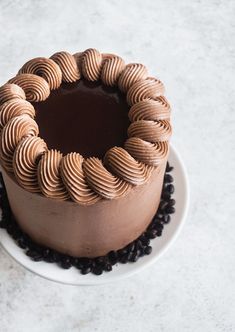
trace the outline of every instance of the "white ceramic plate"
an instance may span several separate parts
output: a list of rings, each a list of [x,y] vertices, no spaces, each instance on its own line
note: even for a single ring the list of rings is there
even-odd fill
[[[40,276],[50,280],[65,284],[80,285],[97,285],[115,281],[122,278],[128,277],[140,271],[156,262],[159,257],[165,252],[177,237],[181,229],[186,218],[189,202],[189,196],[187,175],[183,163],[175,149],[171,145],[169,160],[170,164],[174,166],[172,174],[174,178],[175,192],[173,196],[176,201],[176,213],[172,215],[171,222],[165,226],[161,237],[158,237],[151,241],[151,245],[153,249],[151,255],[142,257],[136,263],[118,264],[113,267],[113,271],[108,273],[103,273],[102,275],[98,276],[92,274],[82,275],[80,273],[77,269],[73,267],[67,270],[61,268],[55,264],[43,262],[33,262],[29,257],[25,255],[24,251],[18,247],[14,241],[5,230],[0,229],[0,242],[8,254],[27,269]]]

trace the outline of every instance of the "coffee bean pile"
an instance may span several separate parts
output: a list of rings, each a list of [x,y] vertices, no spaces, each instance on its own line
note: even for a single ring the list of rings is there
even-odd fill
[[[56,263],[64,269],[68,269],[74,266],[84,275],[90,273],[97,275],[100,275],[104,272],[110,272],[115,264],[120,263],[125,264],[128,262],[136,262],[140,257],[151,254],[152,248],[150,245],[151,240],[162,235],[164,225],[169,223],[171,220],[171,216],[175,211],[175,200],[171,197],[174,192],[173,178],[171,174],[169,174],[174,168],[167,163],[161,199],[159,207],[152,221],[144,233],[138,238],[120,250],[110,252],[105,256],[95,258],[73,257],[62,254],[49,248],[44,247],[33,242],[27,234],[22,231],[15,220],[10,208],[4,184],[1,173],[0,174],[0,207],[2,210],[2,215],[0,221],[0,228],[5,228],[8,233],[33,261],[44,261],[50,263]]]

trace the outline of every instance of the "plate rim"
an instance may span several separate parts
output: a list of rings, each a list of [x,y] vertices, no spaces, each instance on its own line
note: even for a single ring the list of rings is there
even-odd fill
[[[118,281],[130,277],[139,272],[140,272],[154,264],[157,260],[163,256],[168,249],[172,246],[179,235],[185,223],[188,212],[190,199],[189,184],[188,176],[185,165],[180,155],[175,147],[170,143],[170,155],[173,154],[176,160],[182,176],[183,184],[185,195],[185,199],[183,203],[184,208],[181,212],[181,216],[180,221],[174,232],[170,237],[155,254],[152,252],[148,260],[144,261],[144,258],[142,258],[142,264],[137,266],[138,262],[133,264],[128,264],[129,270],[121,274],[117,274],[113,271],[109,273],[99,276],[92,275],[92,278],[90,274],[86,275],[79,275],[78,273],[78,278],[77,282],[73,281],[73,283],[61,278],[63,274],[67,273],[71,270],[64,270],[59,267],[61,277],[57,278],[48,275],[44,272],[40,271],[35,271],[35,264],[49,264],[45,262],[36,262],[31,261],[29,257],[27,257],[21,248],[19,248],[12,238],[8,234],[5,229],[0,229],[0,242],[1,246],[8,255],[27,270],[47,280],[66,285],[83,286],[91,286],[100,285]],[[26,261],[22,260],[17,257],[17,252],[21,251],[26,258]],[[6,245],[8,239],[12,245],[16,247],[14,251],[9,248],[11,246]],[[115,265],[115,269],[118,269],[123,264],[117,264],[118,266]],[[109,275],[109,278],[101,278],[105,275]],[[6,241],[3,240],[5,237]],[[74,269],[73,267],[70,269]]]

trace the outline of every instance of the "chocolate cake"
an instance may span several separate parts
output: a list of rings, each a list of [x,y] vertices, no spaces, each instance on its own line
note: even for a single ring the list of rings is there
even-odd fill
[[[149,76],[145,66],[137,63],[125,64],[121,57],[111,54],[102,54],[93,48],[73,55],[66,52],[59,52],[48,58],[36,58],[29,61],[22,67],[17,75],[0,88],[0,160],[3,177],[10,205],[14,218],[24,232],[37,243],[69,256],[92,257],[102,256],[113,250],[121,249],[139,237],[149,225],[159,205],[169,150],[169,139],[171,135],[170,107],[165,97],[163,84],[158,79]]]

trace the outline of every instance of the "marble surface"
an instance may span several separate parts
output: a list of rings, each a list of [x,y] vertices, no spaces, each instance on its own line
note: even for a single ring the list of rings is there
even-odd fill
[[[53,332],[124,331],[147,332],[160,331],[220,332],[235,331],[234,286],[235,273],[234,260],[235,244],[234,203],[235,187],[234,183],[235,153],[234,149],[235,61],[235,27],[234,23],[235,1],[185,1],[148,1],[103,0],[95,1],[10,1],[0,0],[0,85],[12,76],[25,61],[35,56],[49,56],[55,51],[64,49],[73,52],[94,46],[103,52],[112,51],[121,55],[128,61],[144,62],[149,68],[151,73],[162,79],[167,88],[167,95],[172,104],[174,116],[174,135],[173,142],[184,160],[189,174],[191,189],[191,205],[186,225],[174,246],[152,267],[140,274],[118,283],[96,287],[82,287],[64,286],[45,280],[26,271],[0,249],[0,332]]]

